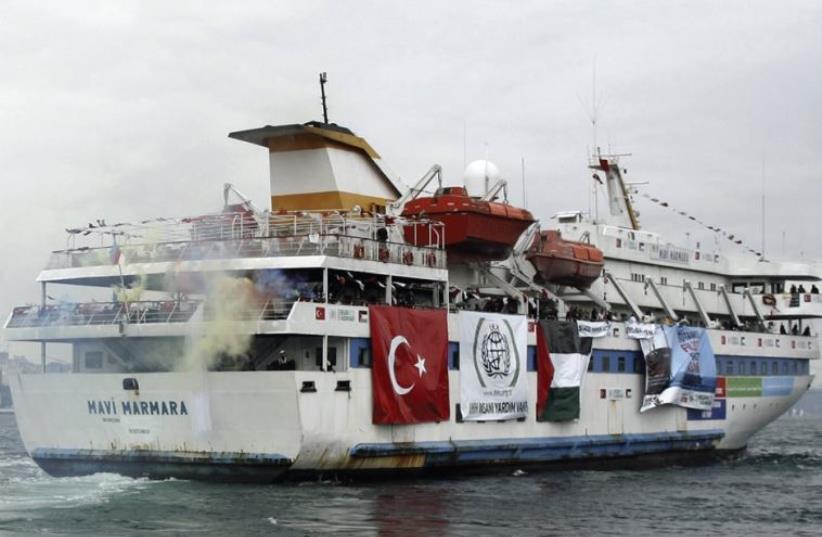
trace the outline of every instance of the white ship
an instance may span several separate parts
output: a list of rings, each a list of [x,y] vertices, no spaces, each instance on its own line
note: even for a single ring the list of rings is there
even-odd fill
[[[688,456],[744,448],[751,435],[787,411],[811,385],[810,361],[819,359],[819,345],[808,324],[822,315],[819,271],[807,264],[766,262],[751,256],[732,256],[669,244],[658,235],[640,229],[617,157],[597,155],[590,164],[609,192],[606,218],[590,218],[579,212],[559,213],[551,230],[505,200],[505,183],[489,162],[469,165],[463,187],[439,187],[434,196],[423,191],[441,176],[436,165],[411,189],[404,188],[365,140],[335,124],[312,122],[234,132],[229,137],[265,147],[270,158],[271,208],[262,212],[227,184],[223,212],[192,218],[150,220],[137,224],[98,224],[68,230],[68,248],[54,252],[41,274],[42,304],[16,307],[5,324],[8,340],[40,342],[72,344],[73,373],[17,375],[10,377],[19,431],[30,455],[46,472],[57,476],[109,471],[135,476],[267,481],[303,475],[452,469],[672,455]],[[690,326],[690,337],[702,337],[699,349],[669,340],[667,371],[653,370],[656,395],[647,394],[645,352]],[[51,286],[83,286],[97,300],[69,303],[48,300]],[[595,337],[589,354],[581,338],[570,351],[544,333],[552,326]],[[675,356],[685,349],[694,361],[677,376]],[[682,373],[708,388],[689,395]],[[788,293],[785,282],[804,283],[806,293]]]

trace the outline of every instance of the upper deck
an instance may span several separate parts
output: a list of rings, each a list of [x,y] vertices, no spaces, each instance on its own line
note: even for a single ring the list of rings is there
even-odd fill
[[[93,285],[111,285],[124,276],[169,272],[188,272],[274,268],[320,267],[328,264],[324,258],[334,258],[362,262],[374,262],[369,271],[442,280],[447,279],[445,253],[441,246],[421,247],[405,244],[402,240],[402,223],[382,215],[352,217],[333,212],[268,214],[258,220],[246,211],[177,219],[158,219],[141,223],[69,229],[68,248],[52,253],[47,265],[37,278],[39,282],[74,283]],[[430,244],[441,245],[442,227],[432,224]]]

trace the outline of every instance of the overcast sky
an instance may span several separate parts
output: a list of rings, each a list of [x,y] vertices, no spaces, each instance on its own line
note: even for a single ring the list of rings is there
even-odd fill
[[[588,210],[591,181],[585,154],[591,146],[592,72],[596,71],[599,146],[634,155],[624,162],[632,181],[651,181],[644,191],[738,235],[759,250],[763,171],[766,197],[766,253],[822,258],[822,165],[822,5],[818,2],[681,2],[371,1],[227,2],[220,8],[209,2],[0,2],[0,170],[2,174],[0,308],[4,318],[14,305],[38,301],[37,275],[51,251],[65,246],[64,229],[104,217],[108,222],[200,213],[220,209],[222,182],[231,181],[265,207],[269,195],[267,156],[262,148],[225,138],[229,131],[321,118],[316,73],[327,71],[330,119],[363,135],[406,182],[412,182],[436,162],[443,165],[448,182],[458,183],[465,161],[489,156],[512,181],[511,199],[521,201],[520,162],[525,157],[530,210],[543,219],[568,208]],[[699,237],[699,229],[639,199],[642,225],[684,244],[686,232]]]

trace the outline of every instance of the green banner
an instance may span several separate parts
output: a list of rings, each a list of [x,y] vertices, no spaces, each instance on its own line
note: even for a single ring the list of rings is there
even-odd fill
[[[761,397],[763,385],[761,377],[726,377],[726,397]]]

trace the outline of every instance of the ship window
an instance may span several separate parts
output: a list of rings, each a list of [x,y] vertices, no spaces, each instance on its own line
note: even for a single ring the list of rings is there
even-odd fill
[[[746,375],[746,364],[744,361],[740,361],[739,374],[742,375]]]
[[[459,370],[459,362],[460,358],[459,351],[459,344],[453,342],[449,342],[449,368],[455,370]]]
[[[617,368],[618,372],[625,372],[626,368],[626,360],[624,356],[620,356],[618,357]]]
[[[642,366],[643,362],[639,356],[635,355],[633,361],[633,372],[636,373],[641,373],[642,371]]]
[[[755,360],[751,360],[750,365],[750,374],[752,375],[756,375],[757,373],[757,363]]]
[[[536,346],[527,346],[527,371],[537,371],[537,351]]]
[[[704,287],[704,282],[700,281],[698,283],[698,289],[703,290],[704,290],[705,286]]]
[[[744,283],[735,283],[733,284],[732,285],[732,293],[739,294],[741,294],[744,290],[746,288],[746,284]]]
[[[711,284],[710,282],[710,289],[711,291],[715,291],[717,290],[717,286],[716,283],[712,282]]]
[[[783,375],[787,375],[788,373],[788,363],[787,361],[783,361],[782,364],[782,371]]]
[[[360,347],[358,355],[358,362],[360,366],[364,367],[368,367],[372,366],[370,349],[366,347]]]
[[[328,345],[328,363],[329,367],[335,367],[337,364],[337,351],[336,347]],[[322,348],[318,346],[315,350],[315,363],[317,368],[322,369]]]
[[[763,294],[765,291],[765,283],[763,282],[752,282],[750,286],[750,290],[752,294]]]
[[[727,360],[726,365],[726,374],[729,375],[733,375],[734,373],[734,364],[733,360]]]
[[[662,276],[661,278],[660,276],[660,284],[662,285],[666,285],[668,284],[668,280],[666,276]]]
[[[610,370],[610,358],[607,354],[602,357],[602,371],[606,372]]]
[[[98,369],[102,368],[103,362],[103,353],[99,351],[94,351],[90,352],[85,352],[85,369]]]
[[[773,361],[771,365],[771,374],[773,375],[777,375],[778,373],[778,363],[775,361]]]
[[[798,363],[798,361],[794,360],[792,370],[793,368],[793,373],[796,374],[799,372]]]

